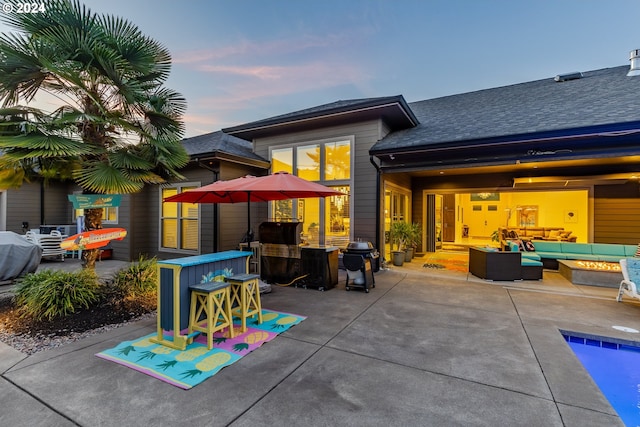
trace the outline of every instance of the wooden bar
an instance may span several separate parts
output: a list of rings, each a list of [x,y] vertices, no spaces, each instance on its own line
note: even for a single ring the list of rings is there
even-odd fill
[[[166,260],[158,261],[158,298],[157,321],[157,337],[152,341],[174,348],[182,350],[186,348],[188,337],[180,332],[188,327],[190,298],[189,297],[189,285],[193,284],[214,281],[224,281],[224,277],[247,273],[249,260],[252,253],[244,251],[225,251],[216,253]],[[165,337],[164,331],[173,333]]]

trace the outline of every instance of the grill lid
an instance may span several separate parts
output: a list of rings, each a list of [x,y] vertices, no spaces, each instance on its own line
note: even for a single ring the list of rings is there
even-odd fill
[[[347,250],[366,250],[368,251],[373,250],[373,246],[371,242],[365,241],[351,241],[347,246]]]

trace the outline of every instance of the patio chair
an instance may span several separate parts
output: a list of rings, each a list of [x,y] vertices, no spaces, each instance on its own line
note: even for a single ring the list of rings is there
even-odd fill
[[[623,276],[623,281],[622,279],[616,300],[621,303],[623,294],[625,294],[630,297],[635,298],[640,300],[640,295],[638,292],[638,288],[636,283],[640,283],[640,258],[625,258],[620,260],[621,269]]]
[[[45,234],[35,235],[37,242],[42,249],[42,258],[54,258],[59,260],[64,261],[66,250],[61,248],[60,245],[63,239],[61,233],[56,230],[52,230],[50,234]]]

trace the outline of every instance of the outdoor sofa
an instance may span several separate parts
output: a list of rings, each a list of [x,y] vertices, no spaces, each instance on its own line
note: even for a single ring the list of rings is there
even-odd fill
[[[604,243],[576,243],[564,242],[538,241],[532,242],[534,251],[523,251],[518,241],[508,241],[508,246],[511,251],[517,251],[522,252],[522,257],[540,261],[543,263],[544,268],[553,269],[558,269],[558,260],[577,260],[594,261],[617,262],[622,258],[629,257],[633,257],[638,249],[637,245],[608,244]]]
[[[499,251],[495,248],[477,247],[469,247],[469,272],[478,277],[487,280],[502,280],[506,281],[521,280],[542,280],[543,266],[542,262],[525,256],[526,253],[521,253],[505,251]]]

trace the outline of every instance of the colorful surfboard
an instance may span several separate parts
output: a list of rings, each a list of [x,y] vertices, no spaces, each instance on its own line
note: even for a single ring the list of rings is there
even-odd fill
[[[60,247],[67,250],[83,250],[96,249],[107,245],[112,240],[121,240],[127,235],[127,231],[122,228],[108,228],[106,229],[101,229],[84,232],[71,236],[61,242]]]

